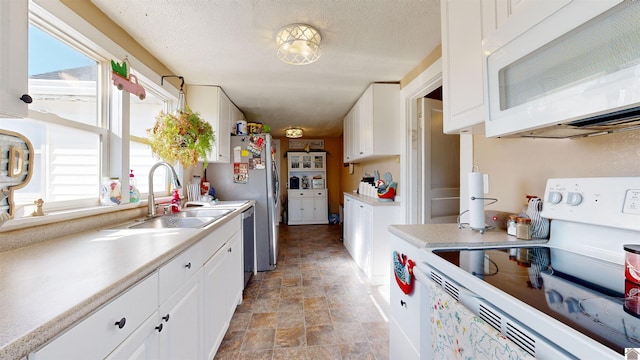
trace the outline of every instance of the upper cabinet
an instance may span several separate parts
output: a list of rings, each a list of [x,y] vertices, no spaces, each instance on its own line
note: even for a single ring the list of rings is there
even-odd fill
[[[400,130],[398,126],[400,112],[399,107],[399,84],[375,84],[371,84],[345,117],[343,130],[344,144],[344,163],[350,163],[383,156],[400,155]]]
[[[215,141],[212,149],[209,154],[208,162],[226,163],[230,163],[230,138],[232,126],[239,120],[244,120],[244,116],[240,110],[233,104],[220,87],[214,86],[201,86],[191,85],[188,89],[188,104],[193,111],[199,113],[203,119],[209,122],[212,126],[215,136]]]
[[[482,47],[483,31],[487,31],[483,25],[482,11],[484,5],[479,1],[467,1],[441,0],[441,16],[443,80],[443,100],[444,114],[443,131],[448,134],[464,131],[478,132],[482,130],[482,126],[472,127],[475,125],[482,124],[485,118],[484,96],[484,85]]]
[[[486,76],[483,67],[483,40],[497,29],[508,24],[512,15],[521,11],[533,2],[529,0],[493,0],[470,1],[441,0],[441,16],[443,75],[443,96],[444,118],[443,131],[448,134],[464,132],[482,133],[484,129],[483,124],[486,118],[485,97],[485,88]],[[569,0],[549,0],[545,3],[550,3]]]
[[[15,0],[0,1],[0,34],[2,34],[2,41],[0,41],[0,117],[26,117],[28,111],[27,104],[31,102],[28,92],[28,1]]]

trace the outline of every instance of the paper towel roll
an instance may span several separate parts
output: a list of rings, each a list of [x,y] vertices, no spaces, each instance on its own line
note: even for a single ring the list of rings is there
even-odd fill
[[[469,224],[472,229],[480,230],[485,228],[484,215],[484,200],[482,199],[484,196],[484,187],[483,180],[484,174],[479,172],[471,172],[468,177],[469,195]]]

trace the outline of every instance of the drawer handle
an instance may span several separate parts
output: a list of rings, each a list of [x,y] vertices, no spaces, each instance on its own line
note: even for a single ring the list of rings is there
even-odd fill
[[[162,323],[157,326],[154,328],[159,332],[161,332],[163,329],[163,325]]]
[[[23,102],[27,104],[31,104],[33,101],[32,97],[31,96],[27,94],[23,94],[20,98]]]
[[[115,322],[115,325],[118,326],[119,329],[121,329],[125,326],[126,322],[126,318],[124,317],[119,321]]]
[[[162,319],[166,322],[168,322],[170,318],[170,314],[168,314],[162,317]]]
[[[191,269],[191,262],[190,262],[185,265],[185,266],[187,269]]]
[[[406,302],[404,300],[400,300],[400,304],[402,307],[406,307]]]

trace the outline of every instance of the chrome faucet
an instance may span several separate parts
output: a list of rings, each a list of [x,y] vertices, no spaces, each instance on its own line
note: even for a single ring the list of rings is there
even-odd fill
[[[157,163],[152,166],[149,172],[148,179],[149,188],[148,203],[148,214],[151,218],[156,216],[156,208],[155,199],[153,191],[153,175],[156,169],[161,165],[167,167],[170,171],[173,187],[175,189],[181,189],[181,184],[179,180],[178,176],[174,168],[167,162],[162,161]]]

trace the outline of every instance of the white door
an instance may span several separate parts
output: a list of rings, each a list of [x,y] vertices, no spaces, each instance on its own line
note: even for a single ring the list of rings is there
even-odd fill
[[[418,135],[416,139],[418,151],[417,157],[418,169],[417,190],[419,202],[417,221],[422,224],[455,222],[459,211],[459,174],[460,142],[459,135],[447,135],[443,133],[443,107],[441,101],[427,98],[419,98],[418,103]]]

